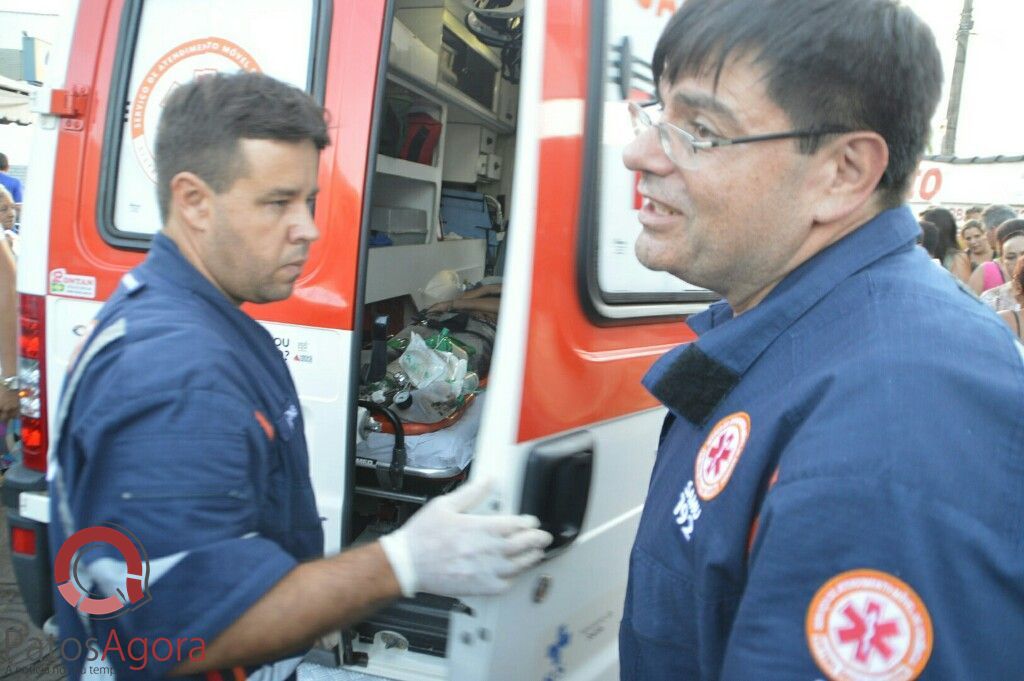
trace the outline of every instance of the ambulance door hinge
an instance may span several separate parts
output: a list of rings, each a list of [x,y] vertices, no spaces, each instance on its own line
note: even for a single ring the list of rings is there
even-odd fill
[[[50,95],[49,114],[62,119],[62,128],[69,130],[84,130],[84,123],[83,118],[86,112],[89,98],[89,88],[82,86],[76,86],[70,89],[52,89]]]

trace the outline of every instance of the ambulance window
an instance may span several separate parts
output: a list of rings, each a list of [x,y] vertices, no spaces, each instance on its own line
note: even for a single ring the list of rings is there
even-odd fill
[[[651,61],[656,41],[679,1],[601,0],[593,3],[594,15],[591,53],[602,61],[591,64],[586,129],[600,131],[594,135],[587,135],[580,254],[587,289],[582,296],[592,318],[599,323],[623,319],[692,313],[700,310],[717,297],[709,291],[686,283],[666,273],[647,270],[634,255],[634,244],[641,229],[638,219],[640,199],[637,189],[637,176],[622,165],[622,150],[634,137],[627,110],[627,101],[650,101],[656,96],[651,69]]]
[[[215,72],[261,71],[311,92],[322,101],[322,66],[326,56],[326,30],[330,12],[329,0],[130,0],[125,4],[105,135],[98,218],[101,233],[107,242],[123,248],[145,249],[162,224],[157,200],[154,147],[157,125],[164,101],[177,86]]]

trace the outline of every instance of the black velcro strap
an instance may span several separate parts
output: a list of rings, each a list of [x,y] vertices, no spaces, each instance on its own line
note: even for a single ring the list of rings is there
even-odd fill
[[[740,381],[740,375],[707,355],[695,344],[686,349],[652,388],[652,394],[664,403],[696,425],[704,425],[715,409]]]

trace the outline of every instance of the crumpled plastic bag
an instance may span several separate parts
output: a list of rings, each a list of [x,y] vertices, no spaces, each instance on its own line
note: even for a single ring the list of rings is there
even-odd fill
[[[431,349],[417,333],[413,332],[410,337],[409,344],[405,351],[398,360],[400,365],[416,389],[421,392],[423,398],[428,398],[432,401],[441,402],[457,399],[463,392],[467,371],[467,361],[463,352],[458,354],[458,350],[448,351]]]

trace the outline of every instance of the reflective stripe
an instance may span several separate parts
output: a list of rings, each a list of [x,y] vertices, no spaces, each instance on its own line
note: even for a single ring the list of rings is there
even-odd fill
[[[97,354],[107,346],[127,334],[127,323],[123,318],[114,322],[102,330],[79,358],[67,380],[64,391],[61,397],[54,426],[55,437],[49,451],[49,465],[54,462],[62,431],[63,425],[70,407],[71,400],[75,392],[86,367]]]
[[[141,287],[141,284],[132,272],[127,272],[122,278],[121,282],[129,294],[133,293]]]
[[[63,428],[70,406],[72,398],[86,366],[103,348],[126,334],[126,321],[120,318],[97,335],[86,351],[78,359],[66,383],[64,392],[61,397],[53,430],[54,438],[48,453],[48,467],[47,478],[53,481],[52,490],[57,503],[58,515],[64,534],[65,540],[74,534],[75,526],[68,502],[67,490],[63,475],[57,460],[57,453]],[[91,636],[92,628],[87,614],[76,608],[76,612],[85,632]],[[87,661],[83,668],[83,679],[87,673],[89,678],[96,678],[91,672],[91,664]]]
[[[123,561],[105,557],[96,560],[84,568],[85,576],[90,582],[82,585],[92,590],[92,586],[96,585],[96,592],[104,596],[114,595],[125,584],[128,576],[127,564]],[[143,575],[146,579],[146,585],[152,586],[170,571],[188,555],[189,551],[183,551],[160,558],[148,560],[148,575]]]
[[[249,676],[250,681],[283,681],[289,678],[297,669],[303,658],[299,656],[279,661],[278,662],[261,667]]]
[[[128,574],[126,562],[107,557],[94,560],[90,565],[84,567],[84,575],[90,582],[82,585],[89,589],[94,585],[98,588],[98,593],[107,596],[114,594],[124,584]],[[189,555],[190,551],[182,551],[159,558],[150,558],[147,562],[149,568],[146,583],[150,586],[156,583],[179,563]],[[250,532],[239,538],[246,539],[259,536],[257,532]]]
[[[66,487],[57,459],[57,453],[61,438],[64,424],[68,414],[73,396],[86,367],[97,354],[108,345],[126,335],[126,321],[122,318],[107,327],[95,337],[87,349],[78,359],[66,383],[64,392],[61,396],[53,430],[54,438],[48,453],[48,476],[54,481],[59,515],[65,532],[65,537],[70,537],[74,532],[74,524],[67,501]]]

